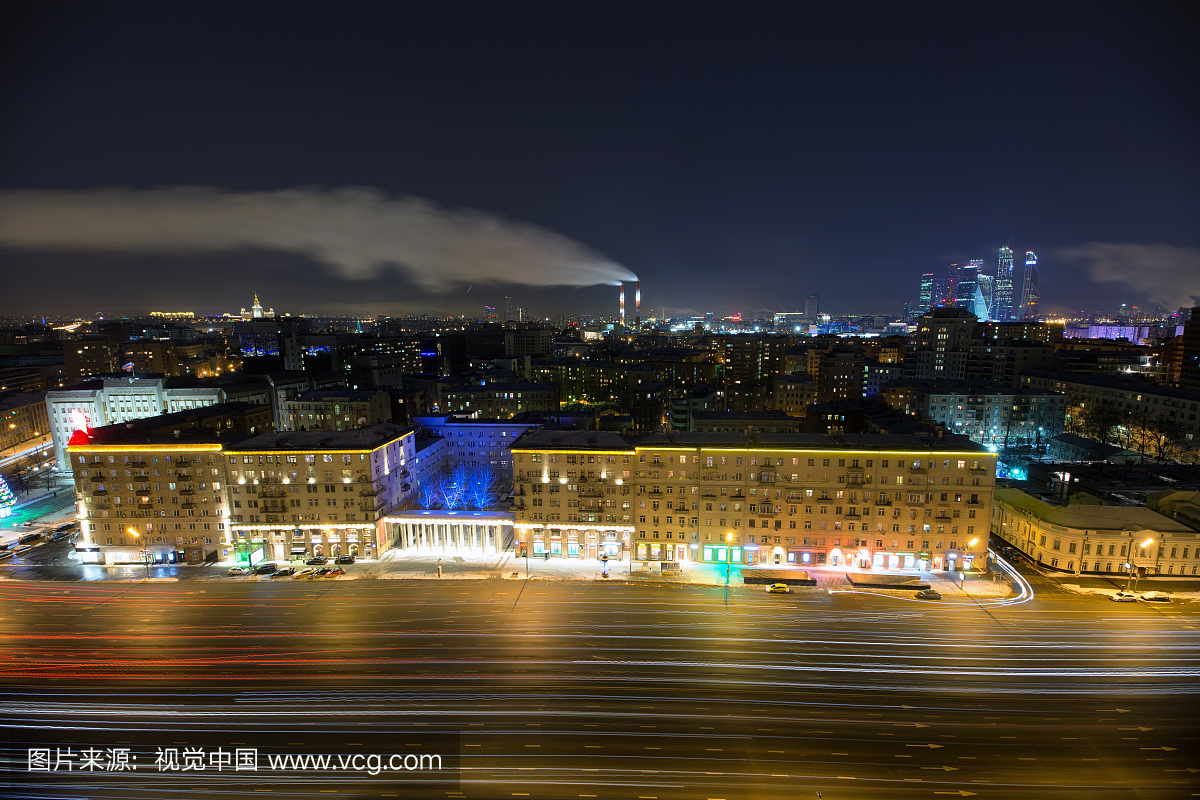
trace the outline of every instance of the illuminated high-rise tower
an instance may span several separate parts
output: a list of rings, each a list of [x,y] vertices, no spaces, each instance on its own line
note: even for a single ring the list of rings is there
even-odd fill
[[[1039,311],[1040,294],[1038,285],[1039,281],[1039,273],[1037,267],[1037,257],[1033,251],[1027,251],[1025,255],[1025,265],[1019,318],[1023,320],[1037,319]]]
[[[925,273],[921,276],[917,311],[919,315],[927,313],[933,305],[934,281],[934,273]]]
[[[264,317],[263,308],[255,292],[253,304],[251,310],[251,319],[259,319]]]
[[[1010,247],[1002,246],[999,250],[997,270],[993,286],[993,309],[992,319],[999,321],[1009,321],[1015,318],[1014,300],[1013,271],[1013,251]]]

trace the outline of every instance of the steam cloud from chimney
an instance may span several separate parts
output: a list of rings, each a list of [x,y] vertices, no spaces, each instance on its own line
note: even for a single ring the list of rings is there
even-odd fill
[[[588,286],[637,279],[631,271],[562,234],[485,211],[444,208],[422,197],[389,195],[377,189],[358,187],[328,189],[307,187],[265,192],[235,192],[209,187],[170,187],[147,190],[108,188],[76,191],[30,190],[0,190],[0,246],[43,251],[190,255],[260,248],[297,254],[318,262],[346,280],[378,278],[390,268],[401,267],[416,283],[430,291],[446,291],[457,283],[514,283],[538,286]]]

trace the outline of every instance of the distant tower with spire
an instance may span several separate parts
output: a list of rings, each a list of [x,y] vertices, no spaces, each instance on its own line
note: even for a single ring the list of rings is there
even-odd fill
[[[251,319],[259,319],[264,317],[264,314],[262,306],[256,293],[255,292],[253,304],[251,310]]]

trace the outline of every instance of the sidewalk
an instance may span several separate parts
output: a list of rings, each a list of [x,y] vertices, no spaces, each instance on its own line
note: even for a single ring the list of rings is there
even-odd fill
[[[630,562],[609,561],[609,578],[601,577],[601,561],[593,560],[528,558],[528,562],[512,553],[488,556],[442,556],[390,551],[377,561],[363,562],[355,577],[389,580],[438,579],[437,567],[440,559],[443,580],[526,579],[536,580],[577,581],[603,581],[637,583],[662,583],[744,587],[740,566],[703,563],[684,564],[682,573],[670,574],[630,571]],[[919,574],[931,587],[949,597],[1003,598],[1015,593],[1006,577],[998,571],[994,582],[991,575],[968,575],[964,587],[951,573],[925,573]],[[827,567],[805,567],[805,571],[818,582],[814,591],[850,591],[855,589],[845,578],[846,571]],[[905,596],[912,595],[913,589],[869,590],[878,593],[895,593]]]

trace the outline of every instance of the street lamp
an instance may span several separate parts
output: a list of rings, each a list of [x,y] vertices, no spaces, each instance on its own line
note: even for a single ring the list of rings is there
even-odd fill
[[[726,580],[726,586],[728,587],[730,579],[730,563],[732,551],[731,545],[733,538],[733,533],[727,533],[726,538],[728,547],[726,549],[726,565],[727,569]]]
[[[144,546],[140,551],[141,560],[146,570],[146,577],[148,581],[150,577],[149,568],[149,554]],[[140,533],[131,527],[126,530],[137,540],[140,540]]]
[[[1128,561],[1126,565],[1128,570],[1126,591],[1130,590],[1130,583],[1132,580],[1134,573],[1133,542],[1133,537],[1131,533],[1128,557]],[[1149,538],[1140,544],[1140,548],[1146,548],[1154,542],[1154,538]]]

